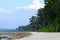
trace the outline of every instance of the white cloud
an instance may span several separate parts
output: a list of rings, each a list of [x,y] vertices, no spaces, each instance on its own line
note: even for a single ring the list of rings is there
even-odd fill
[[[11,11],[6,9],[0,8],[0,13],[10,13]]]
[[[19,8],[28,9],[35,9],[44,8],[44,4],[40,3],[40,0],[33,0],[32,4],[28,4],[30,5],[23,7],[19,6],[21,7],[16,7],[16,9],[21,9]]]

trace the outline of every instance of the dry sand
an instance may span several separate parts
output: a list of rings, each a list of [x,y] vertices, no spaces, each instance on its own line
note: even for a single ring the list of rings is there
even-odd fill
[[[19,39],[15,39],[18,40],[60,40],[60,33],[46,33],[34,32],[29,32],[33,34],[28,37],[26,37]]]

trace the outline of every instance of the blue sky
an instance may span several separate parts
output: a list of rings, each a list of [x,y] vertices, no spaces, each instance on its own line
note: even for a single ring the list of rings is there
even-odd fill
[[[14,29],[18,27],[19,26],[23,25],[27,25],[29,22],[29,18],[30,18],[34,15],[36,15],[37,11],[37,9],[42,8],[44,8],[44,4],[43,0],[0,0],[0,28],[4,28],[2,29],[6,28],[5,29],[9,28],[10,29]]]

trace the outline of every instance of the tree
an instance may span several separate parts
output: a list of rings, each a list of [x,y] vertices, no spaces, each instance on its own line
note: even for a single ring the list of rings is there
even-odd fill
[[[33,31],[37,31],[38,27],[37,17],[36,16],[32,16],[29,20],[30,20],[30,25],[33,29]]]
[[[45,3],[45,7],[43,9],[39,19],[40,19],[40,21],[43,20],[45,21],[45,24],[47,27],[48,25],[52,25],[53,24],[54,26],[52,27],[56,28],[55,31],[60,31],[59,27],[60,28],[60,21],[59,20],[60,20],[60,0],[44,0]],[[48,25],[46,25],[46,22],[48,23]],[[37,12],[40,13],[40,12]],[[39,14],[38,15],[39,15]],[[42,16],[41,16],[42,15]],[[42,18],[41,18],[42,17]],[[41,23],[41,22],[40,22]],[[48,28],[49,28],[49,27]]]

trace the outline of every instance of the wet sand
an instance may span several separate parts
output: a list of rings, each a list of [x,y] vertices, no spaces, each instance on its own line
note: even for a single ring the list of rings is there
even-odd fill
[[[4,39],[9,40],[14,40],[22,38],[27,37],[32,34],[28,33],[30,32],[0,32],[0,36],[2,40],[6,40]]]

